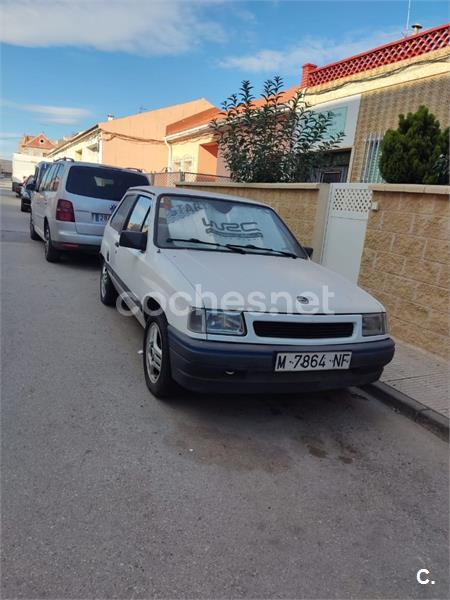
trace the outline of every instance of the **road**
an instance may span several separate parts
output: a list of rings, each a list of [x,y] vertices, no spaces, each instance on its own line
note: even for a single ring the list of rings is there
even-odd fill
[[[98,298],[98,263],[91,259],[66,260],[58,264],[45,263],[42,244],[28,238],[28,215],[19,212],[17,200],[7,191],[2,196],[2,483],[2,598],[448,598],[448,446],[441,439],[358,390],[282,397],[234,397],[182,395],[167,403],[151,398],[144,383],[140,354],[143,332],[136,321],[102,305]],[[415,575],[420,568],[428,569],[435,584],[419,585]]]

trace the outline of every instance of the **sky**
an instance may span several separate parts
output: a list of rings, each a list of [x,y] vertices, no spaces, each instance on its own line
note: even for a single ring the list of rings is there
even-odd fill
[[[281,75],[287,88],[299,83],[302,63],[310,62],[320,66],[404,36],[409,0],[163,0],[1,0],[0,157],[9,159],[23,133],[38,135],[42,130],[52,139],[61,138],[105,120],[109,113],[119,117],[203,97],[217,105],[238,89],[242,80],[250,79],[258,95],[264,80],[275,75]],[[449,21],[448,3],[444,0],[411,0],[411,24],[418,21],[426,29]]]

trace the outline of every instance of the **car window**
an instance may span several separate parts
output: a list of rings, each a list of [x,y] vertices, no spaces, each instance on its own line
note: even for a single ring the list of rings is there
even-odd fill
[[[67,192],[79,195],[102,199],[119,201],[130,187],[148,185],[148,181],[147,177],[139,173],[135,173],[119,169],[100,167],[72,166],[67,177],[66,188]]]
[[[54,174],[59,165],[55,163],[48,171],[42,182],[41,189],[42,191],[46,191],[50,189],[50,185]]]
[[[51,163],[43,163],[43,164],[37,167],[35,172],[36,182],[36,190],[39,190],[41,183],[48,172],[51,166],[52,166]]]
[[[151,199],[146,196],[139,196],[137,201],[129,217],[126,229],[129,231],[135,231],[139,232],[142,228],[150,207],[151,205]]]
[[[109,223],[112,228],[119,232],[122,232],[124,224],[133,205],[136,199],[136,194],[128,194],[122,201],[113,215]]]
[[[65,165],[59,164],[55,171],[49,184],[49,187],[50,191],[55,191],[58,189],[63,170]]]
[[[202,249],[213,251],[215,246],[230,244],[244,247],[247,252],[259,252],[266,249],[280,253],[290,253],[306,259],[306,254],[283,222],[270,207],[238,200],[176,195],[161,196],[159,203],[157,229],[157,244],[162,247],[199,249],[200,243],[189,241],[193,239],[203,242]]]

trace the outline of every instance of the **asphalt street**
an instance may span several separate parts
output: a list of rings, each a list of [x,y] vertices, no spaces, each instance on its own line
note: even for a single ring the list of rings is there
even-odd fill
[[[140,354],[143,332],[138,322],[100,304],[98,293],[99,263],[94,259],[67,259],[58,264],[45,263],[42,244],[28,239],[28,214],[20,213],[16,197],[3,190],[1,205],[2,360],[1,459],[2,598],[342,598],[448,598],[448,522],[449,480],[448,445],[432,433],[357,390],[293,396],[226,397],[182,394],[168,403],[150,396],[145,385]],[[415,576],[419,569],[429,569],[429,583],[421,586]]]

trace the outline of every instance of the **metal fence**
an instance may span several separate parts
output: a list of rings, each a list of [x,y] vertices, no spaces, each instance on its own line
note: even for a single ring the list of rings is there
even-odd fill
[[[160,187],[174,187],[177,183],[188,182],[229,182],[231,181],[230,177],[211,174],[188,172],[159,172],[157,173],[147,173],[148,176],[152,185]]]

